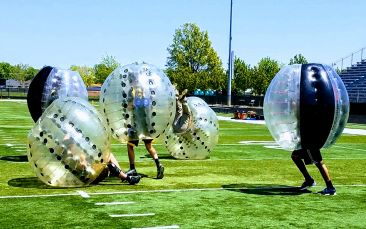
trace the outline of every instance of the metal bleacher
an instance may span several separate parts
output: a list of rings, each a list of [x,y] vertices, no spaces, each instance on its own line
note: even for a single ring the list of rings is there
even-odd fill
[[[348,93],[349,97],[351,103],[366,103],[366,60],[361,60],[361,62],[357,62],[357,63],[345,69],[340,73],[340,77],[341,77],[344,83]]]

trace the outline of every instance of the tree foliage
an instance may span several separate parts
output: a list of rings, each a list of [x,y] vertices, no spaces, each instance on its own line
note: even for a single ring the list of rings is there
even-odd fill
[[[87,87],[93,85],[95,81],[95,69],[92,67],[84,66],[80,66],[72,65],[70,68],[71,70],[76,71],[79,73],[82,79]]]
[[[258,95],[264,95],[266,90],[274,76],[275,76],[280,69],[280,65],[279,64],[276,60],[272,60],[271,58],[267,57],[263,58],[259,61],[258,66],[253,67],[253,92]]]
[[[38,70],[28,65],[22,64],[12,65],[8,63],[4,62],[0,62],[0,78],[7,79],[14,79],[20,81],[26,81],[32,79],[38,71]]]
[[[308,62],[306,58],[301,54],[298,54],[296,55],[292,58],[291,58],[289,63],[290,65],[295,64],[307,64]]]
[[[101,63],[94,65],[95,83],[99,83],[102,84],[107,77],[108,77],[110,73],[120,65],[116,59],[112,56],[107,55],[102,59]]]
[[[197,25],[193,23],[187,23],[176,30],[173,38],[173,42],[167,49],[169,53],[166,66],[167,67],[166,72],[172,81],[172,82],[176,84],[178,89],[181,90],[187,88],[190,92],[197,88],[204,89],[224,87],[225,80],[225,76],[221,61],[216,52],[212,47],[208,35],[207,31],[201,31]]]
[[[232,90],[235,92],[244,92],[248,89],[252,88],[252,72],[250,65],[246,64],[244,61],[237,57],[235,57],[234,64],[234,69],[232,85]]]

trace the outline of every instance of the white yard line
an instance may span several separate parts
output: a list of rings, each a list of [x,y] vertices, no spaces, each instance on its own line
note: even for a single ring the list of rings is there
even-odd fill
[[[14,146],[11,148],[18,149],[27,149],[27,147],[25,146]]]
[[[152,227],[136,228],[130,228],[133,229],[174,229],[181,228],[177,225],[172,225],[170,226],[162,226]]]
[[[112,205],[124,205],[133,204],[136,202],[98,202],[94,204],[97,205],[105,205],[103,206]]]
[[[215,191],[236,190],[252,190],[253,188],[241,187],[236,187],[238,188],[203,188],[183,189],[179,189],[157,190],[152,190],[128,191],[108,192],[104,192],[88,193],[87,195],[91,196],[102,195],[111,195],[130,194],[151,193],[167,193],[182,192],[203,191]],[[25,198],[37,198],[50,197],[71,196],[78,196],[81,194],[77,193],[72,193],[64,194],[60,193],[60,194],[38,195],[34,195],[12,196],[0,196],[0,199],[4,199]],[[366,187],[366,184],[351,184],[349,185],[335,185],[338,187]],[[272,186],[268,185],[268,187],[262,188],[254,188],[254,189],[260,190],[262,189],[266,190],[270,188],[275,188],[278,186]],[[287,187],[290,188],[294,188],[292,187]],[[279,187],[282,188],[284,187]]]
[[[247,123],[252,124],[259,124],[264,125],[265,123],[265,121],[263,120],[250,120],[232,119],[231,117],[217,116],[218,120],[228,121],[233,122]],[[362,129],[355,129],[345,128],[343,131],[343,133],[347,134],[356,135],[366,135],[366,130]]]
[[[334,146],[333,147],[346,149],[360,151],[366,152],[366,149],[360,149],[356,148],[346,147],[336,145]],[[347,159],[349,159],[348,157]]]
[[[0,146],[5,146],[12,147],[17,145],[20,146],[26,146],[26,144],[22,143],[23,144],[17,143],[11,143],[13,144],[7,143],[3,143],[5,144],[0,144]]]
[[[154,213],[142,213],[140,214],[111,214],[108,216],[113,217],[138,217],[149,216],[153,216],[156,214]]]

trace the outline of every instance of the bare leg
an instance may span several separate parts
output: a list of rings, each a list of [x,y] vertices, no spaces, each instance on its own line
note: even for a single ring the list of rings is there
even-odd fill
[[[128,143],[127,145],[128,155],[130,166],[131,171],[133,169],[135,169],[135,159],[134,146],[132,144]]]
[[[154,147],[153,147],[151,142],[146,142],[145,145],[146,149],[154,160],[158,159],[158,156],[156,151]]]
[[[158,155],[155,149],[152,145],[152,142],[145,142],[145,145],[146,149],[154,160],[156,165],[157,171],[157,179],[162,179],[164,176],[164,166],[161,164],[160,163],[158,156]]]
[[[118,176],[119,178],[124,180],[128,177],[127,176],[122,170],[119,164],[119,163],[113,154],[111,152],[109,159],[109,163],[112,163],[120,169],[120,172]]]
[[[323,161],[318,162],[320,163],[316,163],[316,165],[320,172],[325,182],[327,187],[330,188],[334,188],[333,184],[332,184],[330,176],[327,168],[323,162]]]

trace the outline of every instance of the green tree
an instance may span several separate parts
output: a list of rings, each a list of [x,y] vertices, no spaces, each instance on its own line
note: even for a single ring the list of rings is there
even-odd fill
[[[13,66],[10,64],[6,62],[0,62],[0,78],[7,79],[8,79],[12,78],[12,74]]]
[[[71,70],[76,71],[79,73],[82,78],[84,82],[87,87],[90,86],[95,83],[95,69],[92,67],[84,66],[80,66],[72,65],[70,68]]]
[[[32,79],[38,71],[38,70],[25,64],[18,64],[11,67],[11,78],[22,82],[25,81]]]
[[[195,88],[206,89],[214,89],[223,88],[225,83],[225,76],[221,61],[216,52],[212,47],[208,35],[207,31],[200,31],[200,29],[195,23],[186,23],[175,31],[172,44],[167,49],[169,53],[166,66],[167,67],[166,72],[172,82],[176,84],[179,90],[187,89],[192,92]]]
[[[107,55],[102,59],[101,63],[94,65],[95,77],[95,83],[100,83],[102,84],[107,77],[108,77],[110,73],[118,67],[120,66],[120,65],[116,59],[112,56]]]
[[[258,95],[264,95],[266,90],[274,76],[275,76],[280,69],[280,66],[278,62],[269,58],[270,57],[265,57],[267,58],[262,58],[258,64],[258,66],[254,67],[252,72],[253,82],[253,92]]]
[[[251,69],[249,65],[244,62],[244,61],[237,57],[235,57],[234,64],[234,78],[232,82],[232,90],[235,91],[239,92],[240,91],[245,92],[245,90],[251,88],[252,86],[252,78]]]
[[[291,58],[289,63],[290,65],[295,64],[307,64],[308,62],[306,58],[301,54],[298,54],[296,55],[292,58]]]
[[[25,81],[27,81],[33,79],[36,74],[38,73],[39,69],[34,68],[30,66],[27,66],[26,70],[25,71],[25,78],[24,76]]]

